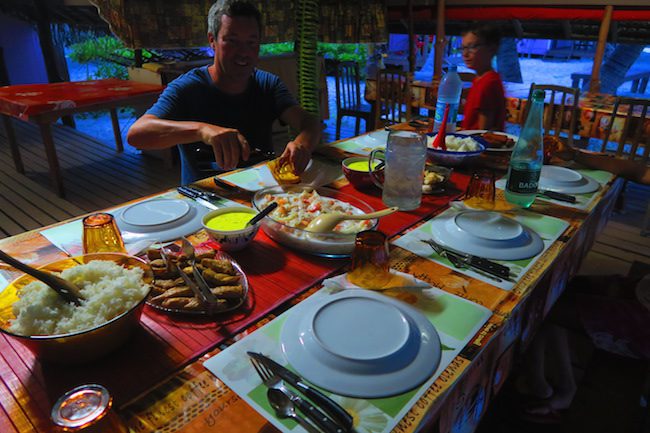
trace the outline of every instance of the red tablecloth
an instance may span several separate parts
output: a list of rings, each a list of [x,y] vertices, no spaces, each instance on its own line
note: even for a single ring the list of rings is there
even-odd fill
[[[147,306],[142,317],[142,326],[124,346],[101,360],[79,367],[61,366],[40,364],[26,348],[4,335],[0,335],[0,406],[7,408],[22,407],[24,426],[17,426],[19,431],[47,431],[46,421],[52,404],[63,392],[83,383],[101,383],[110,389],[117,406],[123,405],[150,389],[180,368],[266,315],[271,311],[345,266],[349,260],[321,258],[291,251],[277,244],[260,231],[255,240],[246,250],[232,254],[248,275],[252,305],[248,311],[234,313],[228,316],[198,318],[187,316],[170,316]],[[454,173],[447,194],[423,196],[423,205],[414,212],[400,212],[381,218],[379,228],[390,236],[394,235],[443,209],[464,190],[469,176]],[[361,192],[348,185],[341,190],[367,202],[375,208],[382,208],[380,190]],[[1,424],[6,418],[0,415],[0,431],[4,431]],[[39,426],[32,426],[32,422],[44,422]],[[16,421],[16,412],[10,418]]]
[[[71,108],[76,108],[114,101],[128,97],[153,93],[161,93],[163,86],[117,79],[99,80],[40,84],[17,85],[0,87],[0,113],[10,115],[27,121],[31,116]]]

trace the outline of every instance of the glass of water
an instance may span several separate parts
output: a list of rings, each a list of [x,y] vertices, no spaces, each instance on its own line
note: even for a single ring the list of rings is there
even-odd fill
[[[378,153],[385,153],[385,161],[384,182],[381,186],[383,190],[382,199],[386,206],[396,206],[403,211],[414,210],[420,206],[422,194],[423,173],[426,157],[426,136],[418,131],[392,130],[388,136],[386,150],[380,149],[374,149],[369,157],[373,160]]]

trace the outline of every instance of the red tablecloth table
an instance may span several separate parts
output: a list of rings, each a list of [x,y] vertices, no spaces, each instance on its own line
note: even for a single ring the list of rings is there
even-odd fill
[[[40,130],[48,161],[51,180],[56,192],[62,197],[64,192],[62,179],[52,133],[51,124],[61,117],[77,113],[105,110],[110,110],[117,150],[122,152],[123,148],[116,107],[146,105],[153,103],[163,90],[163,86],[116,79],[100,80],[22,85],[0,87],[0,110],[10,146],[16,170],[20,173],[24,173],[20,151],[10,117],[14,117],[25,121],[31,121],[39,125]]]

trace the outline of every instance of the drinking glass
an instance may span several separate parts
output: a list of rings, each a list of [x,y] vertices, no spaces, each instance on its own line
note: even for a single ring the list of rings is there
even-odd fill
[[[87,216],[83,220],[83,253],[116,252],[126,253],[126,249],[119,229],[112,215],[107,213],[98,213]]]
[[[386,150],[380,149],[374,149],[370,155],[371,162],[378,153],[385,153],[384,183],[379,182],[373,177],[376,184],[383,189],[382,200],[386,206],[397,206],[400,210],[405,211],[417,209],[421,204],[423,174],[426,157],[426,136],[419,131],[397,130],[391,130],[388,136]]]
[[[352,265],[351,270],[347,275],[348,280],[352,283],[363,288],[381,288],[387,284],[391,277],[389,270],[389,249],[386,235],[380,231],[372,230],[367,230],[358,233],[355,240],[355,247],[352,254]]]
[[[112,411],[112,398],[107,389],[101,385],[95,384],[88,384],[79,386],[67,392],[58,399],[51,411],[51,418],[58,431],[86,433],[95,433],[106,432],[123,433],[127,431],[119,416]]]
[[[478,170],[472,174],[465,196],[464,203],[469,207],[479,209],[490,210],[494,209],[495,203],[495,196],[496,192],[495,185],[495,173],[489,170]]]

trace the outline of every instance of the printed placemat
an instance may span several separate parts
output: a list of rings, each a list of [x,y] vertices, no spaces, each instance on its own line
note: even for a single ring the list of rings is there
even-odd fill
[[[506,280],[498,281],[490,277],[467,268],[455,268],[448,259],[439,255],[429,246],[421,240],[435,239],[431,228],[432,222],[441,218],[450,219],[461,211],[452,207],[443,212],[424,224],[409,232],[391,243],[397,246],[410,251],[420,256],[436,262],[461,273],[491,284],[504,290],[511,290],[519,280],[534,263],[562,234],[569,227],[569,223],[560,219],[523,210],[509,213],[508,216],[537,233],[543,239],[544,247],[540,253],[531,258],[520,260],[507,261],[503,260],[493,260],[506,266],[510,269],[511,281]]]
[[[441,361],[433,376],[416,389],[392,397],[373,399],[360,399],[341,396],[323,391],[336,401],[355,417],[355,428],[357,432],[390,432],[419,398],[441,374],[490,317],[492,313],[489,309],[431,286],[427,289],[409,290],[397,292],[396,297],[405,301],[420,311],[435,327],[441,339],[442,353]],[[204,366],[221,380],[280,430],[286,432],[305,431],[291,420],[281,420],[276,417],[266,398],[266,388],[262,383],[248,359],[247,351],[260,352],[291,369],[282,352],[280,338],[282,327],[289,315],[305,313],[312,306],[339,292],[340,289],[324,287],[312,296],[284,313],[269,323],[234,344],[205,362]]]

